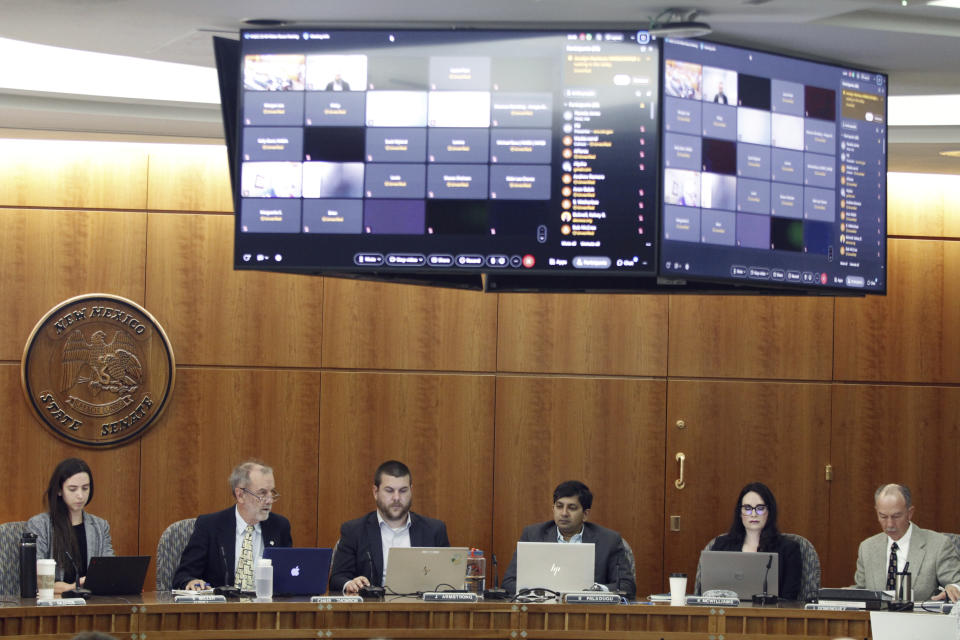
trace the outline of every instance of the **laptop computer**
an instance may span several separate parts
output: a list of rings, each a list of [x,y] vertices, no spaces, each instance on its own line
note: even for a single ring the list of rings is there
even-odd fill
[[[594,582],[595,548],[594,543],[565,544],[548,542],[517,542],[517,589],[518,593],[524,589],[543,588],[562,593],[582,591],[592,586]]]
[[[273,594],[278,595],[320,595],[326,592],[333,550],[329,548],[300,548],[266,547],[264,551],[263,557],[271,560],[273,568]]]
[[[468,554],[469,550],[465,547],[391,547],[388,552],[387,570],[385,580],[386,595],[405,595],[435,591],[464,589]]]
[[[775,596],[779,595],[779,558],[776,552],[748,552],[703,550],[700,557],[701,593],[712,590],[726,590],[735,592],[741,600],[764,593],[763,587],[765,576],[767,581],[767,594]]]
[[[142,593],[147,570],[151,556],[96,556],[91,558],[88,564],[84,586],[95,595],[129,595]]]

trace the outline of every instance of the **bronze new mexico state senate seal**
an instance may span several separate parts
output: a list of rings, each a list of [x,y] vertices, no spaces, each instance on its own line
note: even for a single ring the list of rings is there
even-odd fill
[[[130,300],[107,294],[87,294],[64,301],[49,311],[35,327],[25,346],[21,369],[22,384],[27,400],[38,418],[58,436],[72,443],[86,446],[107,447],[119,445],[140,437],[164,410],[172,392],[175,374],[173,350],[160,324],[144,309]]]

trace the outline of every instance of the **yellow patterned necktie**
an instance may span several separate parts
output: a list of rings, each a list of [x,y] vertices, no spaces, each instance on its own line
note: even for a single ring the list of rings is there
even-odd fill
[[[235,586],[242,591],[254,591],[253,560],[253,541],[254,525],[248,525],[245,531],[242,543],[240,555],[236,573]]]

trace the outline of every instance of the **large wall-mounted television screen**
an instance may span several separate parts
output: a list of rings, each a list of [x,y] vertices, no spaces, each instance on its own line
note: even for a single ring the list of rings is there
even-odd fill
[[[324,29],[241,31],[241,79],[237,149],[235,267],[382,277],[411,274],[440,279],[494,273],[653,277],[657,268],[659,157],[659,45],[643,32],[602,29],[587,31]]]
[[[666,39],[663,43],[662,219],[659,265],[662,276],[838,293],[885,293],[886,283],[887,82],[885,74],[701,41]]]

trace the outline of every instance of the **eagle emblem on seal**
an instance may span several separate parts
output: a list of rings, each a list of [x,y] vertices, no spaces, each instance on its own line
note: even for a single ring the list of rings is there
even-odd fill
[[[61,391],[66,392],[78,385],[86,385],[92,395],[96,397],[103,391],[121,396],[136,392],[142,382],[143,370],[141,363],[135,352],[135,345],[133,339],[123,331],[115,331],[111,342],[106,342],[107,334],[101,330],[94,331],[88,343],[80,330],[76,328],[65,342],[62,353],[61,382]]]

